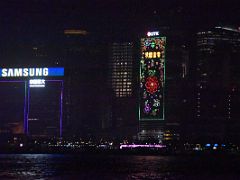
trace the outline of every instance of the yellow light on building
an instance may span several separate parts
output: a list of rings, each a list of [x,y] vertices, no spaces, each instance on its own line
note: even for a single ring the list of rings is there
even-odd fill
[[[71,29],[67,29],[69,30],[64,30],[64,34],[67,35],[86,35],[89,33],[85,30]]]

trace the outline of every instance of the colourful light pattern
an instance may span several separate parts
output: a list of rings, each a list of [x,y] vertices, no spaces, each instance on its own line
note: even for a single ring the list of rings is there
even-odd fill
[[[164,148],[167,146],[165,145],[160,144],[150,145],[142,145],[138,144],[140,145],[136,144],[132,144],[130,145],[120,145],[120,149],[127,148]]]
[[[164,120],[164,99],[165,77],[165,57],[166,37],[149,37],[141,39],[141,54],[142,54],[140,62],[140,93],[139,114],[139,120]]]
[[[149,77],[146,79],[146,83],[145,84],[147,92],[151,93],[149,94],[154,94],[158,89],[159,85],[158,80],[156,76],[152,76],[154,77]]]

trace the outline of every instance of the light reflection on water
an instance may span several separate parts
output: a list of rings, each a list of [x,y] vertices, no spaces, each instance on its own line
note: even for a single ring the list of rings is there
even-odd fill
[[[59,166],[58,161],[62,161],[60,159],[65,157],[62,155],[37,154],[3,154],[1,155],[0,156],[0,179],[5,178],[15,178],[22,179],[26,178],[29,179],[34,178],[34,179],[54,176],[57,172],[58,166]]]
[[[0,154],[0,179],[162,179],[166,180],[185,179],[236,179],[240,178],[240,169],[239,167],[240,163],[239,159],[233,158],[228,159],[212,157],[203,158],[199,157],[193,157],[155,156],[142,156],[120,155],[72,155],[50,154]]]

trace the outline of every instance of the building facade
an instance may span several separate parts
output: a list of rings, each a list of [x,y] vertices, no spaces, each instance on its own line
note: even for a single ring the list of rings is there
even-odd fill
[[[233,126],[238,127],[239,125],[238,118],[240,117],[238,113],[234,110],[239,104],[238,90],[239,86],[239,74],[237,69],[240,68],[238,60],[240,51],[240,30],[226,27],[216,27],[205,31],[197,32],[197,58],[195,69],[195,74],[196,82],[195,87],[194,122],[194,131],[191,136],[196,141],[200,141],[207,142],[209,138],[213,141],[229,141],[233,138],[227,134],[236,134],[236,131],[230,130]],[[231,98],[234,96],[234,100]]]
[[[139,104],[139,140],[146,140],[150,138],[162,140],[163,132],[163,123],[161,122],[165,120],[165,60],[166,37],[160,37],[158,31],[154,32],[148,32],[146,37],[141,39],[141,47],[140,68],[139,77],[140,75]]]
[[[136,80],[135,75],[136,71],[134,70],[135,66],[134,58],[135,59],[134,53],[135,54],[134,46],[133,42],[115,42],[110,44],[109,51],[109,63],[108,68],[109,66],[108,83],[110,88],[112,92],[112,116],[113,118],[112,125],[115,130],[114,136],[122,138],[127,137],[132,137],[137,132],[136,119],[136,93],[135,88]]]

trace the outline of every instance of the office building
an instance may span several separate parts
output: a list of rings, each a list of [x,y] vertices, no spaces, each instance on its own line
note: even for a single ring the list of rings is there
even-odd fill
[[[110,76],[109,80],[111,81],[111,86],[114,92],[114,96],[118,98],[123,97],[121,98],[127,97],[131,97],[133,93],[133,65],[133,43],[131,42],[127,42],[123,43],[112,43],[110,49],[111,47],[111,56],[109,64],[110,68]]]
[[[154,32],[148,32],[146,37],[141,39],[141,56],[139,60],[140,71],[139,74],[140,78],[139,103],[139,140],[147,140],[150,138],[157,139],[161,141],[163,137],[163,123],[165,120],[165,68],[166,38],[160,36],[158,31]]]
[[[109,63],[108,68],[109,66],[108,82],[109,86],[112,91],[112,105],[113,127],[116,131],[115,130],[115,135],[121,137],[132,137],[137,132],[136,119],[136,90],[135,92],[136,80],[135,75],[136,71],[134,71],[135,64],[134,60],[135,56],[134,46],[133,42],[115,42],[110,44],[109,59]]]
[[[65,88],[66,86],[66,106],[67,116],[65,116],[68,129],[68,136],[76,136],[85,138],[100,137],[100,133],[103,129],[108,128],[111,117],[109,102],[111,98],[106,92],[107,86],[107,61],[108,55],[106,46],[106,42],[95,33],[80,29],[66,29],[63,33],[63,48],[65,66],[67,70]]]
[[[151,74],[155,67],[153,62],[157,63],[160,60],[164,64],[164,68],[162,69],[157,68],[157,70],[162,70],[164,73],[164,81],[160,87],[161,83],[158,83],[158,91],[165,94],[161,95],[164,99],[160,99],[160,106],[159,108],[161,113],[156,116],[157,117],[153,116],[156,113],[151,113],[147,116],[151,116],[153,117],[148,118],[144,117],[140,118],[139,125],[139,138],[144,140],[149,139],[156,139],[161,142],[162,141],[175,141],[180,139],[181,131],[184,122],[188,118],[186,114],[187,108],[189,103],[188,95],[189,97],[189,89],[190,90],[188,82],[189,78],[189,66],[190,62],[189,57],[189,48],[185,38],[186,37],[183,31],[168,27],[158,27],[159,31],[153,32],[159,34],[151,36],[152,34],[151,32],[147,34],[147,37],[141,39],[141,52],[140,57],[142,58],[140,63],[140,97],[143,95],[145,95],[142,90],[145,82]],[[154,42],[159,43],[159,39],[163,38],[163,45],[160,44],[160,47],[164,47],[164,56],[159,58],[157,55],[159,50],[154,48],[159,48]],[[141,76],[142,72],[148,75],[144,79]],[[153,94],[150,93],[150,99],[151,98],[157,95]],[[147,65],[146,67],[142,66],[142,63]],[[160,78],[156,78],[162,80],[161,75],[160,73]],[[156,107],[149,109],[157,109]],[[140,117],[142,116],[140,110]],[[148,56],[150,51],[150,57]],[[153,53],[156,52],[156,55]],[[146,57],[142,56],[145,55]],[[142,84],[141,79],[143,82]],[[140,100],[141,103],[141,97]]]
[[[207,142],[209,138],[213,141],[228,141],[230,137],[228,134],[235,134],[238,132],[231,130],[233,126],[238,127],[239,125],[238,118],[240,117],[235,108],[239,105],[238,89],[239,87],[239,75],[238,71],[240,67],[238,62],[240,50],[240,30],[227,27],[216,27],[205,31],[197,32],[197,54],[195,68],[195,76],[196,80],[195,89],[194,120],[195,120],[192,135],[190,135],[192,139]]]

